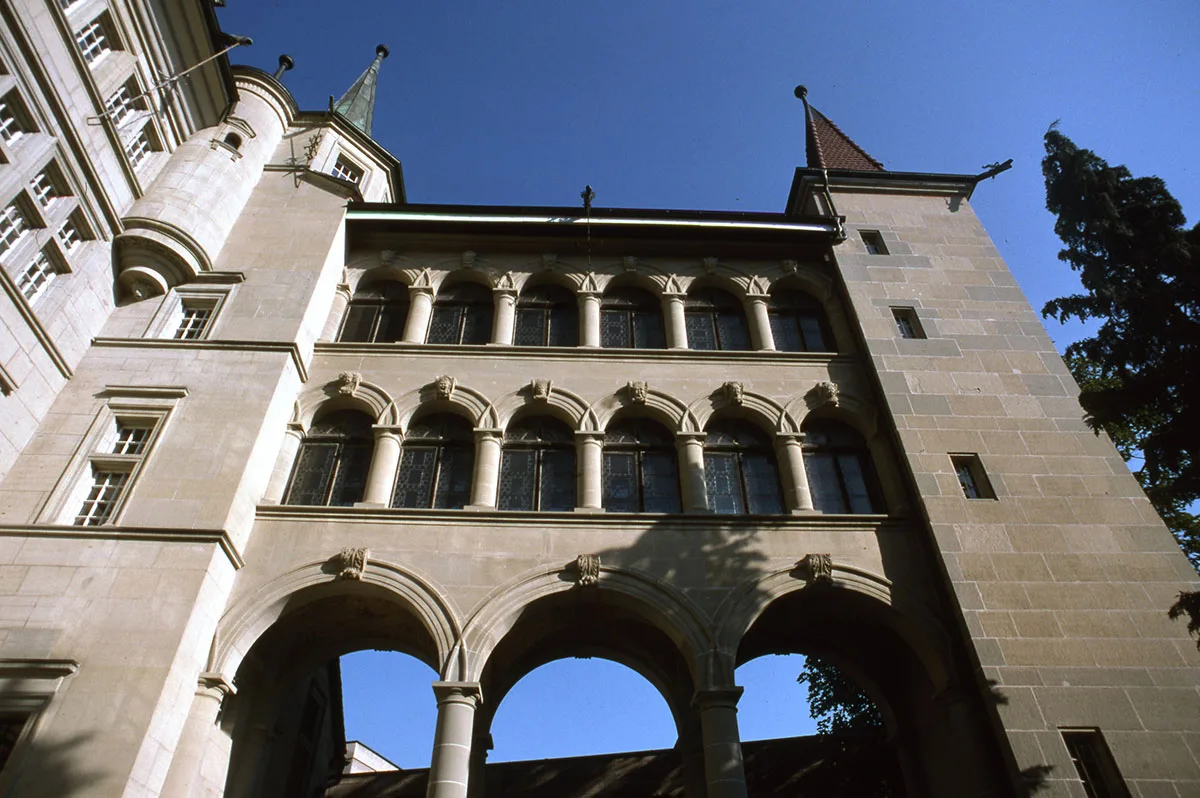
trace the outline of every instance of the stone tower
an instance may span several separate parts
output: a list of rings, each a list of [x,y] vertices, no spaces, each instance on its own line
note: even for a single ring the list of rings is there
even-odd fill
[[[1018,796],[1034,781],[1050,795],[1186,795],[1200,789],[1200,655],[1164,610],[1196,577],[1108,440],[1083,425],[1075,384],[969,205],[980,176],[888,171],[805,100],[806,154],[782,213],[418,205],[406,201],[400,162],[371,138],[373,101],[385,47],[348,93],[330,108],[303,112],[275,76],[230,64],[209,2],[17,2],[0,7],[0,260],[0,608],[0,726],[13,742],[0,775],[0,792],[29,796],[275,796],[320,794],[328,776],[337,656],[367,647],[406,651],[434,667],[438,718],[428,796],[487,795],[486,750],[494,710],[521,676],[548,660],[580,654],[612,658],[637,670],[662,692],[678,727],[679,794],[720,798],[748,795],[737,725],[735,666],[768,652],[813,652],[843,665],[881,705],[908,795]]]

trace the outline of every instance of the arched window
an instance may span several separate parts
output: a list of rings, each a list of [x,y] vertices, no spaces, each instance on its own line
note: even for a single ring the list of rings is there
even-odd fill
[[[690,292],[685,301],[685,318],[689,349],[697,350],[747,350],[751,348],[749,332],[742,306],[735,297],[724,291],[711,288],[701,288]]]
[[[771,292],[768,308],[771,329],[776,349],[780,351],[801,352],[835,352],[823,309],[819,302],[803,291],[785,289]]]
[[[853,429],[837,421],[824,419],[808,422],[804,427],[804,462],[814,508],[822,513],[873,513],[880,507],[879,493],[867,448],[862,438]]]
[[[574,436],[571,429],[561,422],[547,417],[534,417],[509,425],[504,437],[500,478],[498,508],[504,510],[570,511],[576,507],[575,487],[576,477]]]
[[[782,490],[774,451],[770,438],[752,423],[735,420],[714,421],[708,427],[704,453],[705,479],[710,511],[719,514],[777,514],[783,512]]]
[[[542,285],[525,290],[517,300],[514,343],[519,346],[550,346],[573,347],[578,345],[578,314],[577,303],[573,295],[565,289],[554,285]]]
[[[601,301],[601,344],[606,348],[665,349],[666,345],[665,334],[660,303],[653,295],[642,289],[631,287],[621,287],[606,292]]]
[[[391,503],[393,507],[412,508],[461,509],[469,503],[474,463],[473,429],[470,423],[458,416],[451,414],[435,414],[412,422],[405,436],[397,481]]]
[[[442,288],[435,301],[428,339],[429,343],[452,344],[487,344],[491,339],[493,320],[493,301],[491,291],[482,285],[469,282],[460,282]]]
[[[314,421],[299,448],[284,503],[290,505],[349,506],[362,500],[373,450],[372,421],[367,415],[351,410],[342,410],[327,414]]]
[[[347,311],[338,340],[345,342],[393,342],[402,340],[408,311],[408,289],[406,285],[392,280],[361,288],[355,293]]]
[[[615,512],[647,512],[678,513],[681,508],[677,460],[673,436],[659,424],[647,420],[634,419],[610,424],[604,435],[603,466],[603,508]]]

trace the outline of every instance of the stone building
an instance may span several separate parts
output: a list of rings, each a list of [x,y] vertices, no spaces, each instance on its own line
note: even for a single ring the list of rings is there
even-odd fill
[[[807,104],[806,158],[782,213],[420,205],[406,200],[400,161],[371,138],[371,107],[385,48],[335,108],[302,112],[276,75],[234,66],[208,0],[16,0],[0,5],[0,746],[0,795],[259,796],[321,794],[340,741],[330,733],[338,655],[369,647],[409,652],[435,667],[438,720],[428,795],[481,795],[491,717],[511,685],[537,665],[569,655],[603,656],[631,666],[659,689],[673,712],[687,796],[746,796],[734,667],[763,653],[812,652],[837,662],[864,685],[883,711],[909,796],[1013,796],[1038,783],[1044,795],[1183,796],[1200,792],[1200,654],[1164,609],[1197,579],[1109,441],[1085,428],[1071,377],[968,203],[979,176],[888,171]]]

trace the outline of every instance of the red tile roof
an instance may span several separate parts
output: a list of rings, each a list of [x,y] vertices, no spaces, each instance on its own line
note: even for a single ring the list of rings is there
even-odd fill
[[[806,148],[807,166],[811,168],[871,171],[885,171],[883,164],[869,155],[834,123],[806,102]]]

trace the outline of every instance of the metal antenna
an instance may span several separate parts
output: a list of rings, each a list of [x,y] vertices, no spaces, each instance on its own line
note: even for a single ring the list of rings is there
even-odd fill
[[[589,273],[591,269],[591,249],[590,226],[590,216],[591,204],[596,195],[591,186],[586,184],[585,189],[580,193],[585,211],[586,227],[586,242],[588,265]]]

